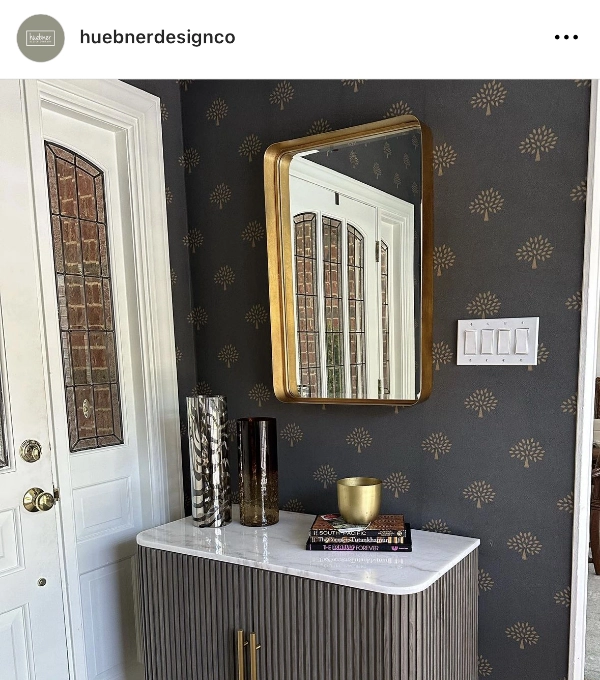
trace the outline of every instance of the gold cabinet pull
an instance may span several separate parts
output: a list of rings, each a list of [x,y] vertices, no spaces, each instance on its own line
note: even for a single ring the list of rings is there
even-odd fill
[[[237,680],[245,680],[245,658],[244,647],[248,645],[248,642],[244,640],[244,630],[237,630],[237,646],[238,668],[238,675]]]
[[[257,650],[261,648],[261,645],[257,644],[257,638],[256,633],[252,632],[249,636],[250,662],[250,680],[258,680],[257,659]]]

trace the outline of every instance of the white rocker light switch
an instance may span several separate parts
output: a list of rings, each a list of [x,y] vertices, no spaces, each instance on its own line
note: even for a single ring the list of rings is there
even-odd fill
[[[531,366],[537,364],[539,317],[523,317],[519,318],[497,318],[458,320],[457,349],[457,364],[461,365],[482,366]]]
[[[477,331],[466,330],[465,333],[465,342],[464,353],[467,355],[477,355]]]
[[[498,354],[506,355],[510,353],[510,342],[511,330],[499,329],[498,334]]]
[[[485,329],[481,331],[481,353],[489,355],[493,354],[493,339],[494,331],[492,330]]]
[[[517,328],[515,332],[516,338],[516,345],[515,354],[528,354],[528,342],[529,328]]]

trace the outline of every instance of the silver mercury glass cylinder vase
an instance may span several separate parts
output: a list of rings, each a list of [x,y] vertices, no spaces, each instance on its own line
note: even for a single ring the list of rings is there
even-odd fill
[[[225,396],[209,396],[187,397],[189,448],[190,446],[192,518],[196,525],[202,527],[221,527],[231,522],[231,489],[229,467],[227,425],[227,404]]]

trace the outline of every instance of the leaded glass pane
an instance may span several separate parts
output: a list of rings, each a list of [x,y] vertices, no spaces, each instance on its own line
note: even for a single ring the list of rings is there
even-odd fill
[[[320,352],[319,348],[317,267],[316,224],[316,215],[312,213],[302,213],[294,216],[295,236],[294,241],[295,259],[298,349],[299,357],[299,385],[300,395],[304,397],[320,397]]]
[[[365,308],[364,275],[364,238],[358,229],[348,223],[347,229],[348,249],[348,295],[349,315],[348,319],[350,348],[349,364],[350,368],[350,389],[352,398],[364,398],[366,394],[366,358],[365,335]]]
[[[342,233],[342,221],[332,218],[323,215],[322,222],[323,248],[323,271],[326,360],[327,392],[327,398],[344,398],[344,344],[342,314],[342,247],[341,243]]]
[[[77,451],[123,443],[121,406],[114,325],[109,255],[104,199],[104,175],[102,171],[80,156],[60,146],[45,142],[57,293],[66,397],[70,450]]]

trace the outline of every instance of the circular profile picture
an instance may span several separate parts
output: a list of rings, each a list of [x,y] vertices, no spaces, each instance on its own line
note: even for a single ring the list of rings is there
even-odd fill
[[[64,32],[59,22],[51,16],[40,14],[29,17],[24,21],[18,29],[17,42],[20,50],[28,59],[39,62],[49,61],[58,55],[64,46]]]

